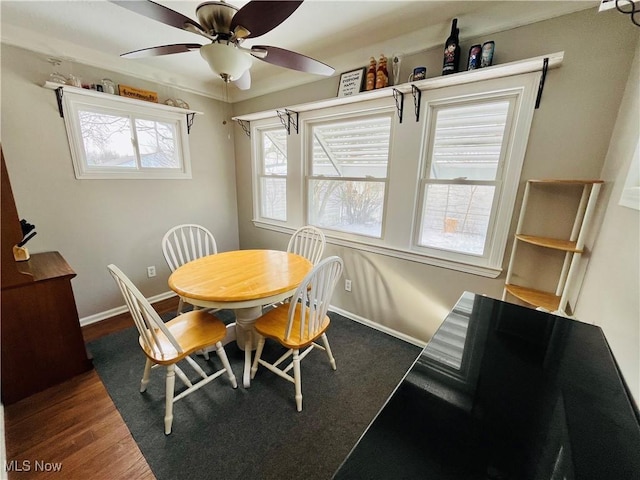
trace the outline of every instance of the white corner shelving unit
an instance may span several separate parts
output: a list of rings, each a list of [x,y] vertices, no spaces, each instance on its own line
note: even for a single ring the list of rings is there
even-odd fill
[[[585,237],[593,217],[601,185],[603,180],[545,180],[528,180],[526,186],[505,282],[502,300],[506,300],[509,294],[532,306],[565,315],[569,314],[569,294],[578,280],[579,263],[584,251]],[[544,195],[547,186],[555,186],[560,188],[582,186],[582,193],[575,217],[570,236],[566,239],[548,237],[523,233],[524,220],[528,209],[528,202],[531,194]],[[558,282],[555,292],[548,292],[513,283],[514,264],[518,251],[518,247],[521,242],[533,245],[537,247],[565,252],[564,262],[558,276]]]

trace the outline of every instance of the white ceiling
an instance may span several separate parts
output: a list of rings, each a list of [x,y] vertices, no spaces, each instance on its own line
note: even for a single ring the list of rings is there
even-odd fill
[[[202,37],[149,19],[105,0],[57,1],[0,1],[1,41],[41,53],[44,59],[53,56],[132,75],[159,83],[175,86],[193,92],[234,102],[317,80],[322,77],[285,69],[254,59],[251,70],[252,88],[242,92],[232,85],[225,94],[222,80],[215,77],[197,51],[167,56],[132,60],[120,58],[121,53],[143,48],[174,43],[207,43]],[[370,57],[397,52],[414,53],[442,44],[449,33],[451,19],[457,16],[461,39],[479,36],[597,6],[599,1],[421,1],[307,0],[284,22],[263,36],[245,41],[244,46],[263,44],[277,46],[310,56],[336,68],[336,74],[365,65]],[[168,7],[196,20],[195,11],[200,1],[157,1]],[[247,1],[229,0],[230,4],[241,8]]]

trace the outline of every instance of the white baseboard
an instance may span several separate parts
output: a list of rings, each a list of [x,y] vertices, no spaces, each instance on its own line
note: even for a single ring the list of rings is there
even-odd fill
[[[426,346],[427,342],[418,339],[372,321],[332,305],[329,309],[330,310],[352,320],[402,340],[422,348]]]
[[[128,312],[126,304],[118,307],[89,316],[81,318],[79,322],[82,327],[102,321],[120,314]],[[168,291],[148,298],[146,299],[152,304],[172,297],[177,295],[172,291]]]

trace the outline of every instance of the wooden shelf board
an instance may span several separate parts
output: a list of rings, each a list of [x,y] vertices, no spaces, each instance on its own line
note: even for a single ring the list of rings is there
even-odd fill
[[[530,235],[516,234],[516,238],[524,242],[535,245],[547,248],[550,248],[563,251],[577,253],[583,253],[583,250],[576,247],[576,242],[572,241],[545,237],[534,236]]]
[[[506,284],[505,287],[507,291],[514,296],[527,303],[538,307],[542,307],[552,312],[558,310],[560,299],[556,294],[511,284]]]

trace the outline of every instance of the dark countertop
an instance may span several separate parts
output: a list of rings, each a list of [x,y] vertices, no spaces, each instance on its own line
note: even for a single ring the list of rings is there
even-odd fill
[[[335,475],[334,480],[355,479],[572,479],[623,480],[640,479],[640,415],[626,387],[601,329],[595,326],[478,295],[465,292]]]

